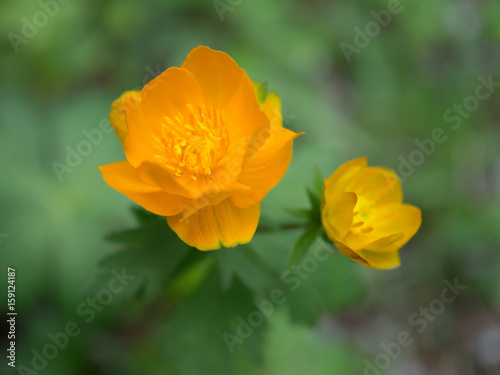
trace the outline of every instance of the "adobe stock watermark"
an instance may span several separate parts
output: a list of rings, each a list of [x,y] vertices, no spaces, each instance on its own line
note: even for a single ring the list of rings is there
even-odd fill
[[[91,154],[95,148],[99,146],[103,142],[105,134],[109,134],[114,132],[114,130],[110,123],[108,117],[101,119],[97,127],[89,131],[85,129],[81,131],[83,137],[76,145],[72,146],[69,145],[65,147],[66,155],[63,161],[53,161],[51,165],[54,172],[59,182],[63,182],[64,178],[64,175],[72,172],[82,163],[83,159]],[[134,92],[140,90],[154,78],[160,75],[162,70],[158,63],[156,66],[156,71],[149,66],[145,67],[146,73],[142,81],[142,86],[137,86],[132,89]],[[161,77],[153,83],[147,86],[142,92],[143,98],[147,95],[147,92],[158,86],[161,81]]]
[[[500,87],[500,82],[494,81],[492,73],[486,78],[480,75],[477,79],[479,83],[476,87],[473,94],[468,96],[458,103],[454,103],[451,107],[444,112],[443,117],[444,122],[454,131],[458,130],[462,125],[465,119],[469,118],[473,112],[477,111],[483,101],[489,99],[499,85]],[[402,183],[415,172],[416,168],[422,165],[428,157],[432,156],[436,150],[438,145],[444,143],[448,138],[449,129],[447,130],[441,127],[437,127],[432,130],[430,137],[422,140],[416,139],[414,141],[416,148],[411,151],[406,158],[402,155],[397,156],[399,163],[397,171]]]
[[[285,104],[283,107],[282,115],[282,119],[283,125],[284,125],[288,126],[291,122],[291,120],[295,119],[297,116],[295,114],[289,113],[287,111],[287,107]],[[276,115],[275,113],[274,115]]]
[[[224,13],[228,12],[233,12],[235,8],[236,7],[243,3],[243,0],[214,0],[213,3],[214,8],[221,22],[225,19]]]
[[[404,8],[400,0],[389,0],[385,9],[377,11],[372,10],[370,14],[373,19],[366,23],[363,29],[357,26],[354,29],[353,45],[346,42],[341,42],[340,47],[344,56],[348,63],[352,61],[351,56],[354,54],[360,54],[364,48],[365,48],[371,43],[372,39],[377,37],[383,28],[387,27],[391,23],[393,16],[402,12]]]
[[[320,264],[336,253],[335,248],[317,238],[311,254],[303,259],[300,264],[287,270],[281,275],[280,279],[283,284],[283,288],[275,288],[269,294],[267,299],[259,300],[254,300],[255,310],[251,312],[245,317],[238,317],[235,321],[235,329],[231,332],[225,332],[221,335],[229,352],[233,355],[236,345],[240,345],[254,333],[254,331],[263,325],[266,319],[270,317],[274,312],[276,307],[285,303],[287,299],[286,293],[290,293],[299,289],[304,280],[309,279],[311,274],[317,270]]]
[[[51,165],[54,172],[60,183],[63,182],[63,178],[64,174],[73,172],[73,170],[79,166],[85,157],[89,156],[93,150],[103,142],[104,134],[112,133],[114,130],[107,118],[103,118],[100,122],[97,128],[89,130],[82,130],[83,139],[78,142],[74,148],[70,146],[65,146],[66,154],[64,162],[53,161]]]
[[[454,302],[468,287],[459,283],[458,278],[455,278],[452,284],[449,280],[444,280],[445,288],[442,289],[440,296],[430,301],[425,307],[421,307],[409,316],[408,321],[409,325],[414,328],[417,334],[421,334],[426,331],[429,326],[438,319],[438,317],[444,313],[448,305]],[[404,348],[411,346],[414,341],[414,335],[407,331],[400,331],[394,341],[387,343],[382,342],[380,345],[381,351],[371,360],[365,358],[364,362],[365,366],[363,371],[363,375],[380,375],[384,373],[383,371],[387,370],[393,362],[398,359],[403,352]]]
[[[18,374],[23,375],[39,375],[49,366],[49,362],[57,358],[60,353],[69,345],[71,338],[75,338],[82,332],[83,324],[90,324],[95,318],[97,313],[103,311],[105,307],[111,304],[115,295],[121,293],[126,286],[128,286],[130,281],[134,280],[136,276],[127,274],[124,267],[119,274],[115,269],[111,271],[112,278],[108,282],[107,288],[101,290],[93,297],[89,297],[83,302],[78,305],[75,310],[77,315],[83,318],[83,322],[79,324],[74,321],[68,321],[64,326],[62,330],[54,333],[50,331],[47,335],[47,342],[42,348],[38,349],[34,348],[31,350],[32,356],[31,362],[29,366],[23,365],[16,366]]]
[[[20,34],[12,31],[7,34],[9,41],[16,54],[20,52],[20,46],[27,44],[38,34],[39,30],[47,25],[50,19],[56,17],[59,13],[62,5],[65,5],[72,0],[39,0],[38,3],[40,10],[34,13],[30,18],[26,17],[21,18],[22,25],[21,27]]]

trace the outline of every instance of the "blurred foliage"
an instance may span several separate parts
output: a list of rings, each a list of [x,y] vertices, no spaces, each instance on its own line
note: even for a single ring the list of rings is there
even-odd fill
[[[495,90],[455,131],[442,115],[476,91],[480,75],[500,81],[500,2],[493,0],[402,1],[403,12],[392,15],[390,23],[348,62],[339,44],[354,44],[355,26],[364,29],[375,13],[387,8],[388,1],[347,2],[318,0],[225,1],[229,8],[220,18],[212,1],[81,1],[53,2],[45,23],[40,2],[5,0],[0,4],[0,136],[1,200],[0,237],[0,265],[17,269],[17,364],[31,365],[32,350],[40,351],[49,341],[48,334],[62,331],[68,321],[76,321],[82,330],[42,373],[55,374],[283,374],[362,374],[365,359],[373,360],[381,351],[380,343],[393,341],[401,330],[411,332],[414,342],[383,374],[414,373],[492,374],[499,371],[500,357],[493,349],[500,347],[500,163],[499,90]],[[137,221],[130,212],[131,202],[104,184],[96,167],[125,158],[118,139],[108,132],[59,180],[52,163],[67,163],[68,149],[77,150],[80,143],[107,118],[110,103],[125,90],[137,89],[166,68],[179,65],[190,50],[201,43],[230,54],[254,81],[265,82],[282,97],[285,127],[307,133],[295,142],[294,158],[284,180],[263,200],[261,231],[248,246],[205,255],[181,245],[162,220],[146,215]],[[310,209],[306,187],[310,185],[312,166],[317,166],[323,178],[348,159],[367,154],[371,165],[383,165],[397,170],[417,147],[415,141],[429,139],[437,126],[449,137],[404,179],[405,201],[423,208],[423,225],[418,235],[402,250],[402,268],[385,272],[366,269],[336,254],[323,263],[293,291],[281,279],[289,255],[302,232],[297,229],[277,230],[278,223],[295,223],[290,211]],[[234,330],[237,317],[248,317],[252,295],[267,300],[274,287],[285,291],[286,300],[233,355],[224,350],[223,330]],[[77,308],[109,283],[109,270],[125,267],[141,275],[87,324]],[[469,288],[419,335],[408,318],[442,294],[443,281],[457,278]],[[22,35],[27,23],[40,24],[16,54],[8,36],[10,32]],[[299,264],[315,250],[312,231],[294,262]],[[4,349],[7,326],[4,321],[0,338]],[[110,232],[113,246],[102,237]]]

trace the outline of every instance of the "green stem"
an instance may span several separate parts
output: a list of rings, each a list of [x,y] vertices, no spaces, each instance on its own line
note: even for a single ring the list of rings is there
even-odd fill
[[[297,222],[293,223],[287,223],[275,225],[259,225],[257,229],[257,232],[267,232],[280,231],[291,230],[305,227],[307,223],[301,222]]]

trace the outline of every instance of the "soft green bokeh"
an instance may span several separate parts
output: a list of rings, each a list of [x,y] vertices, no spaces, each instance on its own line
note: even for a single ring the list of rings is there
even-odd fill
[[[313,165],[326,177],[347,160],[367,154],[370,164],[390,167],[405,175],[401,159],[419,162],[404,180],[405,201],[423,208],[423,226],[415,238],[401,250],[402,266],[394,271],[370,270],[337,255],[288,297],[288,303],[268,319],[249,344],[262,348],[260,358],[249,348],[223,360],[219,374],[340,374],[363,373],[366,358],[373,363],[383,344],[396,340],[401,331],[409,332],[414,341],[380,374],[492,374],[500,371],[500,293],[500,95],[498,87],[462,119],[458,129],[444,115],[475,92],[482,76],[500,83],[500,4],[496,1],[402,0],[401,10],[368,44],[346,59],[340,44],[354,45],[355,27],[364,29],[391,1],[308,1],[220,0],[227,8],[220,18],[213,1],[70,1],[43,0],[39,2],[4,0],[0,6],[0,194],[2,214],[0,218],[0,278],[7,286],[6,266],[17,268],[17,364],[31,365],[32,349],[40,351],[49,341],[48,334],[62,331],[69,320],[77,322],[81,331],[41,374],[177,374],[203,368],[211,375],[222,338],[212,327],[196,327],[197,313],[226,325],[211,297],[190,300],[197,310],[184,320],[179,312],[170,319],[172,301],[162,295],[152,300],[130,300],[108,306],[88,324],[77,310],[98,273],[96,264],[116,247],[102,238],[107,232],[133,227],[132,202],[104,184],[97,167],[125,158],[115,134],[105,134],[60,182],[53,168],[54,161],[66,164],[68,148],[75,150],[85,137],[82,131],[94,131],[108,115],[110,103],[125,90],[137,89],[166,68],[179,65],[190,50],[200,44],[228,52],[255,81],[266,81],[282,98],[285,126],[306,133],[295,141],[293,160],[285,177],[263,202],[262,211],[265,220],[276,222],[294,220],[286,210],[308,207],[305,185],[312,186]],[[410,318],[442,295],[443,281],[457,279],[468,288],[420,333]],[[255,238],[251,245],[268,260],[270,268],[278,269],[300,233],[293,231],[278,234],[266,233]],[[416,141],[428,140],[437,127],[448,137],[419,161]],[[162,350],[169,333],[188,336],[180,344],[189,349],[191,340],[198,343],[179,360],[179,353]],[[23,35],[26,21],[40,24],[16,54],[8,33]],[[1,374],[9,372],[4,357],[8,325],[3,324]],[[212,365],[203,364],[201,352],[215,350]],[[239,272],[253,272],[242,257]],[[173,296],[186,294],[187,287],[174,290]],[[317,307],[324,313],[314,325]],[[235,283],[232,293],[244,300]],[[7,294],[0,308],[5,317]],[[179,371],[179,363],[187,363],[184,372]]]

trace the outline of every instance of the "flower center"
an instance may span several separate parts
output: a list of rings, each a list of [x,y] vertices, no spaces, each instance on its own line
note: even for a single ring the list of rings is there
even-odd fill
[[[229,143],[229,137],[224,112],[216,110],[214,106],[198,105],[187,104],[188,111],[184,114],[180,112],[174,117],[165,117],[165,123],[161,125],[163,133],[155,146],[161,153],[157,157],[163,160],[167,168],[173,170],[178,177],[188,173],[194,181],[201,175],[209,176],[221,162],[227,151]]]
[[[351,231],[359,234],[363,233],[363,234],[371,232],[373,228],[370,224],[372,223],[373,209],[373,203],[359,194],[358,195],[358,199],[353,211],[353,223],[351,227]]]

